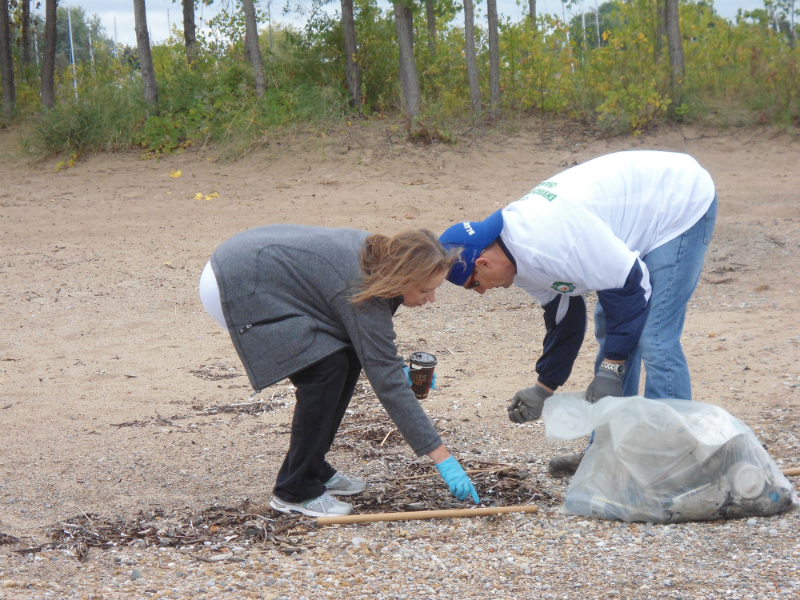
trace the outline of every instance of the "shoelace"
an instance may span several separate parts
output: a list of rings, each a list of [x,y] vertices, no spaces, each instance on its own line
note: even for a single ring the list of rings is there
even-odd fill
[[[320,503],[319,511],[327,515],[328,513],[324,503],[325,499],[331,502],[331,505],[333,505],[333,498],[327,492],[323,492],[323,493],[316,501]]]

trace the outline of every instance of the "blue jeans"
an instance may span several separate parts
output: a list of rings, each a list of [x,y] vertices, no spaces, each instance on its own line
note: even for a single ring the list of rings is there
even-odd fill
[[[639,395],[639,384],[642,360],[646,368],[645,397],[652,399],[692,399],[690,374],[680,340],[684,324],[687,305],[699,281],[706,252],[711,239],[716,219],[718,202],[716,196],[707,212],[686,232],[652,251],[642,259],[648,268],[652,290],[649,313],[638,346],[626,361],[623,382],[623,396]],[[598,301],[595,311],[595,333],[599,346],[595,367],[596,374],[604,356],[604,345],[606,334],[605,316],[602,307]]]

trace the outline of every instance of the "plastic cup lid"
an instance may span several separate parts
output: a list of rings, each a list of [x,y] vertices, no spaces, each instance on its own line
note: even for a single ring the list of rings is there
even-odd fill
[[[414,365],[425,368],[428,367],[434,367],[437,363],[437,358],[433,355],[429,353],[425,352],[415,352],[410,355],[410,362]]]
[[[738,469],[733,479],[733,487],[737,495],[747,499],[751,499],[760,496],[764,489],[766,482],[765,476],[762,470],[755,466],[751,465],[746,465]]]

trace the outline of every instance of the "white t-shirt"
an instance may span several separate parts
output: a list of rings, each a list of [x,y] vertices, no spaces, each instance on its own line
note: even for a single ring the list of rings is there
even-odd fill
[[[562,172],[539,185],[524,197],[502,210],[504,225],[501,237],[518,264],[514,283],[546,305],[559,294],[576,295],[591,291],[622,288],[636,259],[687,231],[705,214],[716,195],[711,175],[691,157],[685,154],[655,151],[626,151],[603,156]],[[639,261],[646,279],[641,282],[649,298],[649,277],[645,265]]]

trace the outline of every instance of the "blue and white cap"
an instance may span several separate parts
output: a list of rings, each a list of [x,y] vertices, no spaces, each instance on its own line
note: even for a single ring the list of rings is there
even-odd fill
[[[460,260],[455,263],[447,276],[447,280],[462,287],[467,281],[473,272],[475,263],[482,251],[500,236],[503,228],[502,210],[498,210],[482,221],[476,222],[467,221],[451,226],[439,238],[440,243],[446,248],[460,248]]]

